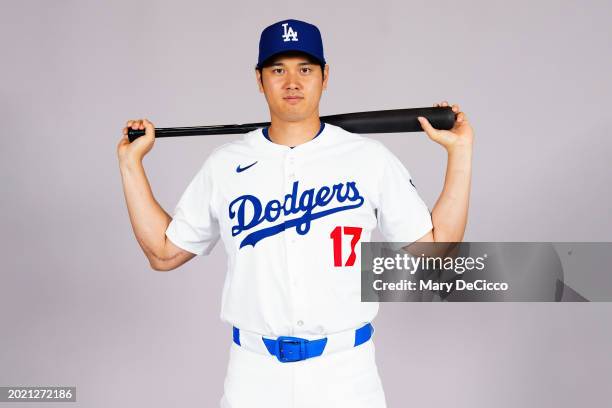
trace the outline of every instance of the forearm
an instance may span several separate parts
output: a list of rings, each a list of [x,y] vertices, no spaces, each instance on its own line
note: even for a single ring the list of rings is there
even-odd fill
[[[139,160],[131,163],[120,163],[120,168],[124,193],[130,220],[135,237],[152,266],[163,261],[166,240],[165,232],[172,218],[163,209],[155,199],[142,164]]]
[[[448,161],[444,186],[442,191],[433,209],[432,213],[433,233],[435,242],[461,242],[466,228],[471,184],[472,152],[472,145],[456,148],[448,153]]]

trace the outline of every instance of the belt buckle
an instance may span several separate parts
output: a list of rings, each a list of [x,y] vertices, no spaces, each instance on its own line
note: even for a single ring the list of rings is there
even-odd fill
[[[303,338],[287,336],[280,336],[276,339],[275,348],[275,355],[280,362],[291,362],[298,361],[306,359],[306,344],[308,340]],[[299,345],[299,347],[293,349],[297,349],[297,353],[291,351],[287,352],[283,349],[285,344]]]

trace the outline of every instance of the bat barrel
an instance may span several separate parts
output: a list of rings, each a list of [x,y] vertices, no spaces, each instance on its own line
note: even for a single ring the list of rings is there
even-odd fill
[[[422,116],[427,118],[434,128],[447,130],[452,128],[455,122],[455,115],[451,107],[435,107],[433,108],[417,108],[374,111],[333,115],[321,118],[324,122],[337,125],[350,132],[367,134],[380,133],[417,132],[423,130],[417,117]]]

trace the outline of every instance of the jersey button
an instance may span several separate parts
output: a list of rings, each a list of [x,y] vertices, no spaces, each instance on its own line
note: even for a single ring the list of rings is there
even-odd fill
[[[297,323],[298,326],[302,326],[303,325],[303,321],[302,320],[298,320]]]

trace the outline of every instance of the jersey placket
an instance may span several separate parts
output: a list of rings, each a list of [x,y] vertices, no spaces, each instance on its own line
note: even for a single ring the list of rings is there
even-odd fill
[[[303,291],[300,287],[300,277],[301,273],[300,266],[301,265],[298,241],[299,237],[295,227],[284,230],[287,265],[287,275],[291,292],[292,306],[292,335],[297,328],[299,330],[304,325],[303,316]],[[284,194],[291,194],[294,182],[298,181],[298,169],[295,151],[292,150],[286,153],[284,161],[284,184],[285,190]],[[299,213],[290,215],[289,220],[299,215]],[[299,189],[296,201],[299,203]]]

